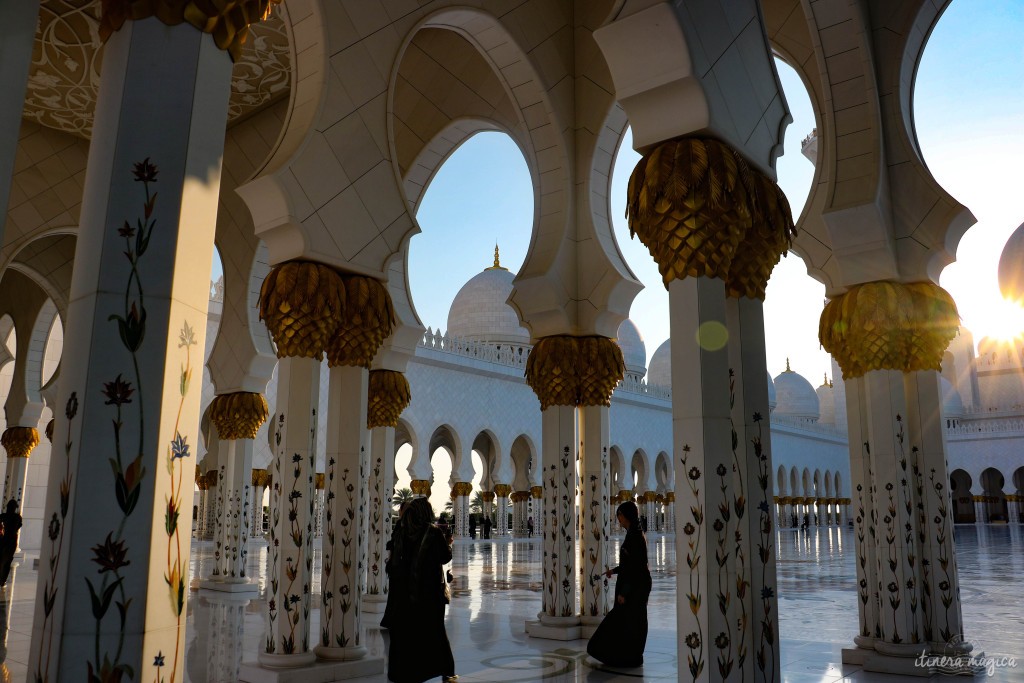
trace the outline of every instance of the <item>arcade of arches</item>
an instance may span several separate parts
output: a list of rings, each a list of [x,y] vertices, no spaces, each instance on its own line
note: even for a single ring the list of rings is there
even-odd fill
[[[985,462],[972,451],[1015,429],[1006,414],[981,416],[988,366],[1020,359],[974,352],[951,298],[936,282],[974,217],[932,179],[911,125],[912,75],[945,2],[730,0],[695,5],[657,0],[233,0],[229,2],[19,0],[0,5],[5,60],[0,66],[0,204],[7,214],[0,246],[0,359],[7,374],[4,496],[24,513],[23,554],[39,558],[26,675],[32,681],[184,681],[190,592],[260,605],[265,632],[223,680],[337,680],[381,673],[385,665],[370,636],[388,593],[384,571],[396,476],[408,477],[411,496],[447,495],[457,535],[468,536],[475,492],[499,540],[538,532],[540,613],[521,624],[534,641],[578,641],[592,632],[612,607],[607,585],[596,577],[614,558],[613,504],[636,498],[652,533],[681,560],[673,580],[678,681],[781,681],[778,527],[853,525],[857,619],[843,661],[870,672],[911,673],[920,652],[966,653],[953,523],[1021,520],[1022,462],[1004,449]],[[522,151],[532,180],[534,214],[529,253],[514,275],[494,260],[454,301],[446,334],[423,326],[409,286],[408,259],[420,202],[441,165],[465,140],[482,131],[505,132]],[[836,361],[835,378],[817,390],[789,369],[771,378],[765,361],[763,299],[772,268],[791,249],[826,287],[819,340]],[[645,368],[646,350],[627,313],[641,287],[617,248],[608,213],[611,170],[627,125],[642,156],[629,181],[628,226],[654,257],[669,294],[670,337]],[[817,117],[815,178],[803,214],[794,217],[774,175],[789,112],[772,59],[781,54],[804,78]],[[452,464],[449,481],[435,479],[431,458],[441,450]],[[263,564],[267,593],[259,598],[250,548]],[[224,280],[207,287],[216,244]],[[210,651],[238,644],[225,635],[204,640]],[[409,466],[396,474],[395,455],[404,447]]]

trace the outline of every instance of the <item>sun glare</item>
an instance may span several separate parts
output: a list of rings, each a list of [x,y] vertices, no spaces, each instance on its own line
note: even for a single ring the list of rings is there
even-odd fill
[[[984,307],[988,310],[979,311],[977,316],[963,316],[965,326],[973,332],[976,341],[985,337],[997,341],[1009,341],[1024,335],[1024,307],[1003,299],[999,299]]]

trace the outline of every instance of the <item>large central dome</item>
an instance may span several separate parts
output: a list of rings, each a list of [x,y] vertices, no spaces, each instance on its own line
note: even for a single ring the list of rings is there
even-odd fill
[[[447,331],[450,336],[491,343],[530,344],[530,334],[520,323],[517,313],[507,302],[513,288],[514,275],[500,264],[496,247],[494,264],[469,280],[460,290],[454,299],[448,315]]]

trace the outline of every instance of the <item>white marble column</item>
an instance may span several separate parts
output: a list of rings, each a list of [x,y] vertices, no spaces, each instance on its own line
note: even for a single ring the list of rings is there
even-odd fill
[[[610,426],[609,407],[602,405],[579,407],[579,420],[581,500],[578,536],[579,540],[579,577],[581,622],[584,627],[584,636],[591,635],[611,608],[611,593],[604,572],[610,565],[609,513],[608,502],[610,483],[609,449],[610,445]]]
[[[365,486],[368,431],[366,427],[368,379],[368,369],[359,366],[337,365],[329,370],[328,410],[330,415],[327,432],[326,467],[326,529],[323,543],[321,628],[316,653],[319,658],[331,660],[355,660],[364,658],[367,653],[361,615],[361,600],[365,587],[364,553],[368,542],[360,528],[366,516]]]
[[[325,488],[325,473],[318,472],[315,476],[314,481],[314,502],[313,525],[313,534],[314,538],[323,538],[325,510],[325,501],[326,497]]]
[[[46,519],[56,514],[61,530],[44,537],[29,669],[32,679],[73,680],[154,677],[177,683],[183,675],[185,624],[184,600],[190,551],[183,505],[191,505],[205,335],[209,266],[212,256],[232,61],[210,36],[185,23],[171,27],[153,18],[127,21],[106,40],[74,262],[96,267],[75,269],[70,293],[58,405],[76,416],[57,421],[55,440],[70,438],[71,449],[51,463]],[[86,465],[98,451],[109,466]]]
[[[14,501],[17,505],[17,512],[21,515],[23,500],[23,495],[27,474],[29,456],[40,440],[39,433],[35,428],[14,426],[6,429],[0,437],[0,443],[6,451],[7,459],[3,494],[2,511],[6,511],[7,503]]]
[[[577,559],[575,550],[576,516],[575,504],[578,482],[577,466],[578,448],[576,425],[577,410],[575,406],[551,406],[542,412],[542,422],[544,501],[543,516],[544,548],[543,613],[540,618],[542,626],[561,627],[576,627],[580,623],[576,601],[576,571]]]
[[[392,499],[394,491],[395,431],[394,426],[381,426],[372,428],[370,438],[369,479],[368,490],[369,519],[368,560],[366,593],[363,597],[363,608],[365,612],[379,613],[384,611],[389,588],[387,573],[383,570],[388,554],[387,545],[391,539],[392,527],[391,521]]]
[[[278,363],[278,389],[275,424],[271,425],[274,456],[271,472],[270,522],[267,623],[258,658],[261,665],[275,668],[298,667],[313,663],[316,659],[310,648],[310,630],[312,546],[314,485],[320,373],[320,361],[314,358],[284,357]]]
[[[509,534],[508,522],[509,512],[509,497],[512,489],[511,485],[505,484],[498,484],[494,486],[494,490],[496,513],[496,528],[495,535],[499,537],[507,537]]]
[[[646,517],[648,526],[648,533],[656,533],[656,501],[657,495],[656,491],[645,491],[642,497],[641,513]]]
[[[216,541],[217,518],[220,513],[221,501],[220,494],[218,466],[215,461],[214,469],[210,469],[206,474],[207,496],[205,514],[203,540],[208,541]]]
[[[451,493],[451,497],[453,501],[454,535],[457,538],[465,538],[469,536],[469,496],[472,491],[472,484],[468,482],[456,482],[452,488]]]
[[[511,494],[513,520],[511,533],[514,538],[523,538],[527,537],[527,509],[529,497],[529,491],[516,491]]]
[[[207,494],[207,487],[205,479],[205,475],[199,473],[196,477],[196,485],[199,489],[198,500],[197,506],[196,504],[194,530],[193,535],[196,540],[203,540],[203,534],[205,533]]]
[[[535,538],[539,536],[543,538],[542,548],[542,554],[545,547],[543,543],[546,543],[546,536],[544,532],[544,490],[543,486],[532,486],[530,490],[531,497],[528,503],[527,514],[527,533],[529,537],[529,520],[532,516],[534,522],[533,537]]]
[[[665,495],[665,527],[666,533],[676,533],[675,522],[675,495],[674,491],[668,491]]]
[[[263,528],[263,501],[265,492],[269,483],[269,472],[265,469],[253,469],[251,478],[254,494],[251,518],[250,521],[250,541],[253,541],[265,543]]]

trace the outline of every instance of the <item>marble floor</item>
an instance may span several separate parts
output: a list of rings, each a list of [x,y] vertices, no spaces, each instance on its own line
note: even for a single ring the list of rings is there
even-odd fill
[[[677,681],[675,617],[675,556],[672,537],[652,535],[649,544],[654,583],[649,609],[650,631],[643,668],[618,672],[602,668],[585,655],[586,641],[559,642],[528,638],[523,624],[540,610],[540,544],[532,540],[456,542],[453,566],[455,592],[446,622],[461,683],[532,681],[560,682]],[[840,650],[850,644],[857,620],[852,531],[821,527],[810,532],[779,531],[779,598],[782,680],[787,683],[831,683],[835,681],[893,683],[910,679],[868,673],[840,663]],[[961,589],[967,638],[988,655],[1014,656],[1022,662],[1018,667],[996,669],[991,680],[1024,683],[1024,526],[965,525],[955,528],[962,582]],[[189,626],[185,680],[191,683],[217,683],[236,680],[240,662],[254,660],[263,630],[265,602],[194,590],[189,597]],[[0,649],[9,678],[0,675],[0,680],[25,681],[37,575],[30,558],[19,565],[0,598]],[[212,551],[208,543],[193,544],[192,573],[202,573]],[[251,567],[264,589],[266,549],[253,546],[250,557]],[[388,632],[369,627],[367,640],[372,654],[385,654]],[[357,679],[369,683],[386,682],[384,674]],[[313,630],[317,629],[318,612],[314,609]],[[319,577],[319,555],[313,573]]]

